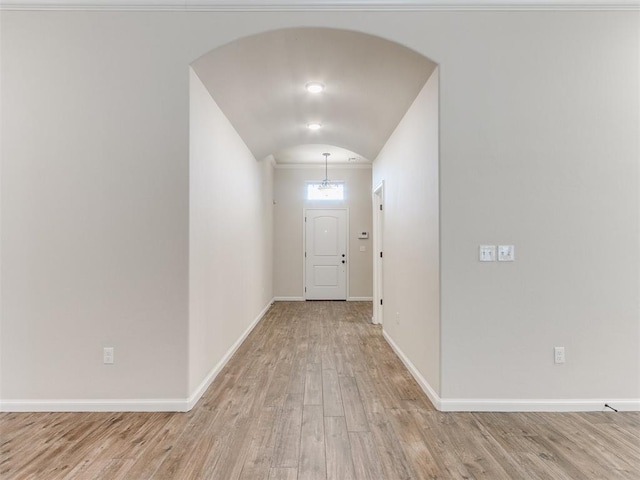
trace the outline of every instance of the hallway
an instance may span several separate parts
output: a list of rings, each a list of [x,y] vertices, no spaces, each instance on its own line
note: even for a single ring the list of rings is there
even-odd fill
[[[640,414],[634,413],[549,414],[437,413],[382,337],[380,326],[370,325],[371,304],[367,302],[284,302],[274,304],[192,411],[188,413],[0,413],[0,477],[4,479],[161,479],[338,480],[359,479],[386,480],[440,478],[534,479],[638,478]]]

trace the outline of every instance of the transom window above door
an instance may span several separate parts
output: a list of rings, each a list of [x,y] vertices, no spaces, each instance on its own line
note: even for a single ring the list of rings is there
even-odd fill
[[[344,200],[344,183],[338,182],[332,182],[329,188],[324,188],[320,182],[308,182],[306,196],[307,200]]]

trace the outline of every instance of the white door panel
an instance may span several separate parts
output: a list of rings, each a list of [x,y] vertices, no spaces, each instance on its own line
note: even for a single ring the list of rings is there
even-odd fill
[[[305,211],[305,298],[311,300],[346,300],[347,294],[347,210],[343,209],[327,210],[320,210],[310,209]]]
[[[337,266],[325,266],[315,265],[314,268],[314,282],[315,286],[332,287],[338,286],[339,282],[339,274]]]
[[[334,217],[323,216],[310,219],[313,223],[315,256],[335,256],[339,254],[338,250],[339,244],[338,233],[339,235],[338,219]]]

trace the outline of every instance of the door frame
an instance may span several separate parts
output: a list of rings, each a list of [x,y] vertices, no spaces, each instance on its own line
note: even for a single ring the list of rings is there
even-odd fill
[[[306,282],[306,217],[308,211],[345,211],[346,217],[345,225],[346,247],[347,252],[346,263],[346,277],[345,281],[346,283],[345,300],[349,300],[349,280],[350,262],[351,254],[350,256],[349,229],[349,208],[317,208],[319,207],[309,208],[303,208],[302,223],[303,232],[302,239],[302,262],[303,266],[302,279],[303,300],[307,301]]]
[[[384,306],[380,304],[384,296],[384,272],[383,268],[384,262],[384,257],[380,257],[380,252],[383,252],[384,228],[384,179],[372,189],[373,217],[373,314],[372,323],[377,324],[383,324],[384,314]]]

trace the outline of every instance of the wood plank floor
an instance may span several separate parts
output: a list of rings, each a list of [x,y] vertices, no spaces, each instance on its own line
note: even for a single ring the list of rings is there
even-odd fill
[[[0,413],[0,480],[110,479],[322,480],[487,479],[640,479],[640,413],[583,413],[553,414],[531,413],[437,413],[382,337],[380,327],[369,324],[371,304],[362,302],[276,302],[190,413]]]

